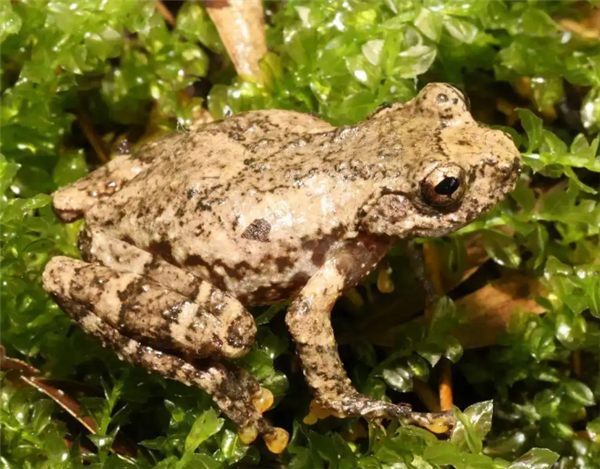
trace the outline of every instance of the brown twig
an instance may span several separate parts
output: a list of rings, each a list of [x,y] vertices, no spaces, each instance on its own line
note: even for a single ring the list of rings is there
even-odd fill
[[[406,251],[410,264],[411,268],[418,282],[421,283],[425,291],[426,317],[430,308],[434,306],[440,296],[441,286],[439,282],[439,277],[430,275],[432,271],[427,264],[425,253],[425,245],[420,245],[413,241],[408,241]]]
[[[20,360],[12,358],[6,356],[4,347],[0,345],[0,368],[3,370],[11,370],[12,383],[17,386],[22,386],[24,385],[32,387],[50,398],[69,414],[82,424],[90,433],[97,434],[97,426],[92,417],[84,416],[81,410],[79,403],[60,389],[48,383],[45,379],[35,376],[40,372],[35,368]],[[126,457],[134,457],[137,453],[137,449],[134,444],[118,436],[113,443],[111,450],[120,455]],[[88,449],[81,447],[82,454],[87,455],[91,454]],[[72,444],[69,440],[64,439],[65,445],[70,449]]]
[[[105,147],[104,143],[100,137],[96,132],[88,116],[81,106],[77,116],[77,120],[85,136],[94,149],[99,159],[103,164],[109,162],[109,154]]]
[[[439,405],[442,411],[451,410],[453,403],[452,376],[451,362],[443,357],[440,361],[441,369],[441,375],[439,387]],[[441,260],[439,255],[434,255],[432,251],[426,253],[427,245],[424,245],[424,259],[423,259],[426,277],[430,278],[435,295],[438,297],[444,294],[444,287],[442,283],[442,279],[440,273],[442,269],[440,268]],[[425,308],[425,317],[427,321],[431,320],[434,304],[432,303]]]
[[[175,26],[176,22],[176,21],[174,16],[161,0],[156,0],[155,3],[155,8],[170,26]]]
[[[444,291],[441,274],[443,270],[440,268],[441,260],[439,250],[435,249],[434,243],[426,243],[422,245],[423,261],[426,276],[431,284],[436,295],[443,295]],[[431,319],[432,308],[426,308],[425,313],[427,320]]]
[[[447,411],[452,409],[453,403],[452,373],[452,363],[447,358],[443,358],[440,360],[441,368],[441,378],[439,388],[440,402],[440,406],[442,411]]]
[[[84,458],[88,458],[94,455],[92,451],[85,447],[80,444],[79,447],[79,451],[82,457]],[[63,441],[66,447],[70,450],[73,448],[73,442],[67,439],[68,438],[63,438]]]
[[[97,434],[98,427],[92,417],[84,416],[79,403],[59,389],[46,383],[44,378],[21,376],[20,380],[51,398],[55,402],[61,406],[68,413],[78,421],[92,434]],[[134,444],[123,438],[118,435],[112,445],[111,450],[119,455],[127,457],[134,457],[137,453],[137,449]]]
[[[432,388],[425,382],[417,378],[413,378],[413,389],[417,396],[425,406],[429,412],[437,412],[441,411],[439,398]]]
[[[41,392],[45,394],[57,403],[73,417],[77,420],[91,433],[96,434],[97,432],[97,425],[91,417],[83,417],[78,403],[73,399],[60,390],[44,383],[41,378],[21,376],[21,380]]]

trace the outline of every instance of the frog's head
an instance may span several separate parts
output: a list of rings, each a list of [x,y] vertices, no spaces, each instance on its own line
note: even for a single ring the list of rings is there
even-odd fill
[[[520,170],[520,155],[511,138],[506,133],[481,126],[471,116],[465,98],[460,91],[447,84],[432,83],[428,85],[411,101],[403,105],[394,105],[376,113],[374,119],[384,120],[397,142],[396,171],[402,174],[391,179],[379,196],[366,207],[362,225],[367,232],[403,238],[441,236],[461,228],[502,200],[515,186]]]

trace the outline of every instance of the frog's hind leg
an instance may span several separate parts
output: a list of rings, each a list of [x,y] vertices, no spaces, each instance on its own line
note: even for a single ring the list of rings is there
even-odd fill
[[[117,350],[123,359],[182,382],[198,386],[210,393],[218,406],[239,427],[241,438],[246,442],[252,441],[258,434],[262,434],[269,447],[275,452],[287,444],[286,431],[272,427],[263,417],[265,392],[248,373],[231,365],[220,364],[202,357],[237,357],[246,353],[253,341],[255,326],[251,316],[247,313],[249,321],[238,324],[227,324],[225,317],[218,318],[215,310],[209,311],[211,307],[220,307],[210,302],[199,303],[148,278],[131,272],[120,272],[107,267],[64,257],[55,257],[47,265],[43,275],[44,288],[52,294],[67,313],[86,330]],[[208,298],[203,293],[197,297]]]
[[[218,296],[221,301],[212,302],[210,296],[204,292],[206,282],[202,282],[202,290],[195,299],[180,294],[143,276],[127,272],[119,272],[108,267],[59,256],[54,258],[47,264],[43,276],[44,288],[54,295],[81,303],[102,319],[128,336],[140,339],[144,344],[161,349],[174,350],[183,355],[199,358],[214,356],[237,358],[246,354],[253,344],[256,327],[252,317],[236,300],[223,294]],[[218,315],[218,309],[228,310],[229,315]]]
[[[198,295],[211,295],[216,299],[222,292],[214,288],[209,283],[205,282],[184,270],[126,241],[121,240],[93,227],[85,226],[79,234],[79,246],[83,259],[88,262],[101,264],[116,271],[133,273],[144,276],[166,287],[187,297],[197,299]],[[226,306],[231,311],[241,311],[240,314],[249,315],[245,309],[236,301],[232,299],[236,303]],[[208,298],[202,298],[204,302]]]
[[[253,403],[256,399],[251,392],[257,389],[248,384],[247,372],[235,366],[214,361],[200,361],[191,363],[177,356],[156,350],[122,334],[83,305],[73,300],[56,298],[58,303],[84,330],[100,339],[104,346],[111,346],[122,360],[158,373],[167,378],[198,387],[207,392],[225,415],[237,425],[240,430],[240,436],[244,443],[251,443],[260,433],[275,451],[283,438],[283,447],[288,443],[282,429],[272,427],[270,423],[261,416],[260,409]]]
[[[254,319],[241,303],[231,296],[207,282],[164,260],[125,241],[117,239],[100,230],[85,227],[80,234],[80,249],[85,260],[105,266],[113,271],[125,274],[133,274],[155,282],[167,289],[173,294],[177,294],[198,305],[207,316],[207,320],[219,325],[219,329],[212,332],[218,337],[226,356],[234,358],[245,353],[253,343],[256,330]]]
[[[421,413],[413,412],[408,404],[396,404],[372,399],[359,393],[353,386],[345,371],[339,356],[330,318],[330,311],[343,290],[354,285],[368,273],[386,253],[388,245],[377,240],[366,237],[362,239],[353,240],[352,244],[342,249],[322,266],[310,279],[289,308],[286,318],[286,322],[295,342],[306,380],[314,391],[317,408],[308,421],[313,420],[323,412],[342,418],[353,416],[361,416],[369,418],[399,418],[407,422],[425,427],[436,433],[444,433],[452,428],[454,421],[452,413]]]

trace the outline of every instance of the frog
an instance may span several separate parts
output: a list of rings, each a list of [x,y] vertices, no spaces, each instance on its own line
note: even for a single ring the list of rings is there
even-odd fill
[[[290,438],[285,429],[272,426],[264,414],[273,404],[273,394],[235,361],[253,349],[257,326],[248,308],[289,301],[285,321],[306,381],[313,394],[314,408],[337,418],[397,419],[442,433],[453,426],[452,412],[414,412],[409,404],[378,400],[359,393],[347,375],[339,353],[329,314],[339,297],[365,279],[395,244],[417,238],[439,237],[460,229],[499,203],[514,189],[521,167],[520,154],[508,133],[475,122],[463,92],[446,83],[429,83],[411,101],[382,105],[360,123],[335,127],[312,114],[276,109],[247,111],[184,131],[176,131],[143,143],[53,194],[52,208],[62,221],[86,220],[78,238],[82,260],[61,256],[52,257],[43,271],[43,285],[67,315],[84,330],[115,350],[121,359],[207,392],[221,411],[237,425],[241,441],[249,444],[260,435],[273,453],[282,452]]]

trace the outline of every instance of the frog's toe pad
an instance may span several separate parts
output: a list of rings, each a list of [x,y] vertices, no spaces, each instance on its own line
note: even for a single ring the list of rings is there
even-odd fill
[[[258,435],[258,428],[253,425],[238,429],[238,434],[240,441],[244,444],[250,444],[255,441]]]
[[[257,410],[262,414],[263,413],[270,409],[274,401],[274,397],[271,391],[261,386],[261,390],[256,395],[252,397],[252,401]]]
[[[311,401],[309,414],[304,417],[303,422],[308,425],[313,425],[319,420],[324,419],[332,415],[332,412],[331,412],[320,404],[315,398]]]
[[[264,435],[264,440],[266,445],[270,452],[275,454],[279,454],[283,452],[287,446],[289,441],[289,433],[285,430],[281,428],[277,427],[270,432]]]
[[[304,424],[309,425],[313,425],[317,423],[318,419],[316,415],[311,411],[304,417],[303,422]]]

